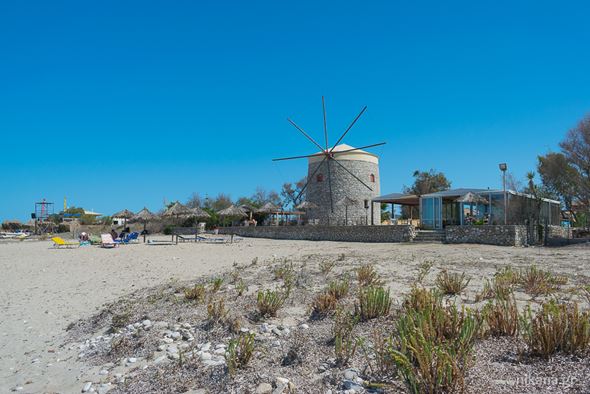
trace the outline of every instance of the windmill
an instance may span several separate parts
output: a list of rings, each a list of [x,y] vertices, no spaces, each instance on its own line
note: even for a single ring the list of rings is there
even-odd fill
[[[312,154],[272,159],[275,161],[280,161],[302,159],[308,159],[308,174],[306,182],[295,199],[296,202],[307,189],[306,200],[318,206],[318,211],[323,211],[324,215],[317,216],[319,220],[325,221],[329,224],[337,221],[346,220],[344,212],[340,213],[335,211],[337,206],[336,202],[343,198],[348,198],[366,202],[356,216],[365,216],[365,224],[368,224],[368,205],[371,199],[377,196],[379,191],[378,174],[378,156],[362,150],[386,144],[382,142],[358,147],[352,147],[345,144],[340,144],[366,110],[366,105],[358,114],[333,145],[329,143],[326,114],[325,100],[322,96],[324,147],[315,140],[302,128],[289,118],[287,120],[293,126],[321,151]]]

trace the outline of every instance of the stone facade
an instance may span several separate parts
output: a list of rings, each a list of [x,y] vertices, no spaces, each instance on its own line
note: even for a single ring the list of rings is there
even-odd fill
[[[447,243],[469,243],[486,244],[508,246],[523,246],[528,244],[528,240],[527,227],[523,225],[473,225],[469,226],[447,226],[445,229]]]
[[[308,168],[308,182],[306,200],[316,204],[320,208],[308,210],[308,219],[317,220],[320,225],[344,225],[348,219],[348,225],[380,225],[380,204],[371,202],[372,199],[380,195],[380,180],[378,163],[359,160],[349,160],[342,158],[337,158],[339,163],[373,189],[372,191],[356,179],[340,166],[332,161],[330,165],[331,183],[333,206],[333,212],[331,212],[330,195],[330,186],[328,176],[328,166],[327,161],[321,162],[310,162]],[[346,197],[356,201],[356,205],[346,207],[337,203]],[[320,168],[312,180],[311,176],[318,167]]]
[[[397,226],[267,226],[227,227],[219,229],[219,233],[226,234],[233,234],[246,237],[297,240],[330,241],[359,242],[411,242],[415,236],[415,231],[413,226],[405,225]]]

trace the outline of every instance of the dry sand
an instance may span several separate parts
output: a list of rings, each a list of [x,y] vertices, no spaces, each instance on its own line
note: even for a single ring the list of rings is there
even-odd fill
[[[65,250],[52,249],[50,241],[5,242],[0,244],[0,271],[2,275],[0,294],[2,312],[0,322],[0,392],[9,392],[18,387],[24,392],[45,392],[78,393],[88,377],[97,373],[96,368],[77,361],[77,351],[64,344],[67,325],[97,313],[104,304],[142,288],[159,285],[175,280],[189,280],[205,275],[229,270],[233,263],[248,264],[254,258],[288,257],[295,260],[311,254],[335,257],[342,253],[366,262],[375,262],[380,271],[400,279],[400,284],[392,286],[392,295],[399,298],[406,290],[420,263],[428,260],[433,261],[438,269],[446,267],[454,271],[465,271],[474,278],[468,289],[473,293],[481,287],[481,276],[490,277],[498,267],[505,265],[523,266],[533,262],[556,273],[566,275],[575,282],[587,279],[590,263],[590,248],[584,245],[561,248],[516,248],[475,245],[405,244],[376,244],[246,239],[240,243],[229,245],[201,244],[181,244],[174,246],[129,245],[110,250],[93,247]]]

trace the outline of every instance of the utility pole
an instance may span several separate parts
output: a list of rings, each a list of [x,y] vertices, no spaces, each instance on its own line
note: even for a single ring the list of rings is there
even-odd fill
[[[507,203],[506,182],[506,178],[507,164],[505,163],[500,163],[498,168],[502,171],[503,175],[503,188],[504,208],[504,225],[508,224],[507,223]]]

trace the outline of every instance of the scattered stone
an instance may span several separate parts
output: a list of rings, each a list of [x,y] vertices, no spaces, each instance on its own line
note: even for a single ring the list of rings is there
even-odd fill
[[[280,330],[276,327],[271,330],[273,334],[274,334],[280,337],[282,334],[281,330]]]
[[[199,346],[199,349],[205,352],[209,350],[211,348],[211,344],[210,343],[206,343]]]
[[[168,357],[166,355],[163,355],[158,357],[154,360],[155,365],[156,364],[160,364],[168,362]]]
[[[256,389],[256,394],[271,394],[272,392],[272,385],[268,383],[260,383]]]
[[[115,377],[116,383],[121,384],[125,382],[125,378],[123,374],[122,373],[118,373],[114,375],[116,376]]]
[[[110,372],[109,371],[105,369],[101,369],[103,370],[100,370],[99,374],[102,375],[106,375]]]
[[[351,380],[345,380],[342,382],[344,389],[349,390],[359,391],[363,390],[363,386]]]
[[[99,386],[98,390],[97,390],[99,394],[106,394],[110,389],[111,391],[112,385],[109,383],[104,383]]]
[[[212,356],[210,353],[204,352],[202,354],[201,352],[200,358],[202,361],[211,360]]]
[[[133,363],[137,362],[137,358],[133,357],[131,357],[127,359],[127,362],[132,363]]]
[[[305,330],[309,329],[309,325],[304,323],[299,326],[300,328]]]
[[[92,386],[92,382],[88,382],[83,386],[82,391],[84,393],[89,392]]]
[[[181,333],[177,331],[175,331],[171,333],[170,337],[175,340],[180,339],[181,337]]]
[[[348,368],[350,369],[346,369],[343,373],[345,379],[348,380],[354,381],[358,376],[359,375],[359,371],[357,369],[353,368]]]

